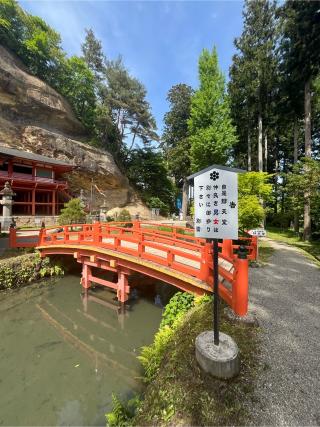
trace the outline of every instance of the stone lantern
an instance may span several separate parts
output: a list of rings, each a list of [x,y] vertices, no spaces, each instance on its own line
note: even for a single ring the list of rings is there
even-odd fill
[[[100,207],[100,221],[106,221],[106,219],[107,215],[106,215],[109,208],[106,202],[106,201],[105,199],[103,203]]]
[[[4,188],[0,191],[0,195],[2,199],[0,203],[3,207],[3,210],[1,222],[1,226],[2,230],[7,231],[9,230],[10,224],[12,220],[12,214],[13,196],[17,195],[13,192],[13,191],[9,183],[10,182],[6,182]]]
[[[86,197],[84,195],[84,190],[82,189],[81,188],[79,197],[81,205],[83,209],[86,207]]]

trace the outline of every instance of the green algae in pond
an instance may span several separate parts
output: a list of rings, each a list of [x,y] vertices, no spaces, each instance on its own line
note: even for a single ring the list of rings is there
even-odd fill
[[[140,389],[141,384],[138,378],[141,374],[140,365],[136,357],[141,346],[151,343],[161,318],[161,309],[148,300],[142,298],[135,301],[131,309],[122,314],[118,312],[118,306],[114,299],[114,294],[106,290],[97,290],[91,293],[88,300],[83,300],[78,276],[66,276],[48,285],[35,284],[17,291],[0,294],[0,331],[1,335],[0,348],[0,425],[105,425],[105,414],[111,407],[112,392],[126,397]]]

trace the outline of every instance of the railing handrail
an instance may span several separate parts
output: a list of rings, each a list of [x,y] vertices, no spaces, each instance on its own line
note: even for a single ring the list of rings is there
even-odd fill
[[[212,244],[203,239],[192,236],[193,229],[185,227],[172,226],[172,232],[156,229],[164,225],[151,223],[155,227],[151,228],[143,226],[150,223],[137,221],[129,222],[122,222],[83,224],[75,224],[60,226],[54,231],[50,228],[44,228],[40,230],[38,242],[38,246],[46,248],[55,245],[71,245],[76,247],[87,246],[94,248],[109,249],[116,252],[130,255],[156,263],[194,277],[199,280],[205,282],[212,288],[213,280]],[[247,295],[248,291],[248,259],[255,259],[257,239],[249,237],[237,240],[251,241],[247,246],[250,255],[246,258],[240,257],[234,252],[239,248],[239,244],[235,243],[231,240],[225,240],[219,244],[221,251],[219,255],[220,259],[226,261],[227,265],[223,264],[219,265],[219,276],[221,277],[219,285],[219,292],[226,302],[230,304],[237,314],[242,315],[246,314],[248,299]],[[188,230],[190,234],[178,233],[179,228]],[[16,235],[15,240],[18,246],[18,240]],[[120,226],[124,224],[131,227]],[[188,261],[184,263],[181,258]]]

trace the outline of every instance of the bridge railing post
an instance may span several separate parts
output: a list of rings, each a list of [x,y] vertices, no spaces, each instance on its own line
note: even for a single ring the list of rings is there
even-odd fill
[[[16,228],[12,227],[10,227],[9,230],[9,247],[12,248],[16,248],[17,246],[17,232]]]
[[[140,233],[138,235],[138,256],[141,257],[142,257],[144,250],[144,235],[142,231],[140,231]]]
[[[67,225],[66,225],[63,227],[64,231],[64,240],[65,242],[69,240],[69,234],[68,232],[69,230]]]
[[[248,310],[248,300],[249,282],[248,284],[249,276],[249,265],[247,257],[247,249],[243,246],[239,246],[238,257],[234,262],[235,269],[234,278],[234,282],[232,285],[232,307],[234,311],[237,315],[242,316],[246,315]]]
[[[202,280],[208,283],[209,279],[210,271],[209,266],[209,262],[211,258],[211,251],[212,245],[209,243],[205,243],[205,244],[201,249],[201,256],[200,275],[200,280]]]
[[[39,232],[38,241],[38,246],[40,246],[44,244],[45,244],[46,229],[45,228],[41,228]]]
[[[171,267],[174,261],[174,255],[171,251],[170,248],[167,252],[167,262],[169,267]]]
[[[230,239],[224,239],[222,243],[222,255],[226,256],[227,257],[233,258],[233,251],[232,240]]]

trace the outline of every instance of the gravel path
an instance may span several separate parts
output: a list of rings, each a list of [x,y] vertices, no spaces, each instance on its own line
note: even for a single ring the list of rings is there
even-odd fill
[[[275,250],[266,267],[250,269],[250,298],[253,310],[256,314],[262,330],[262,348],[261,361],[264,369],[257,380],[256,393],[257,402],[252,410],[253,416],[252,425],[283,425],[297,426],[320,425],[320,269],[301,252],[295,248],[268,239]]]

